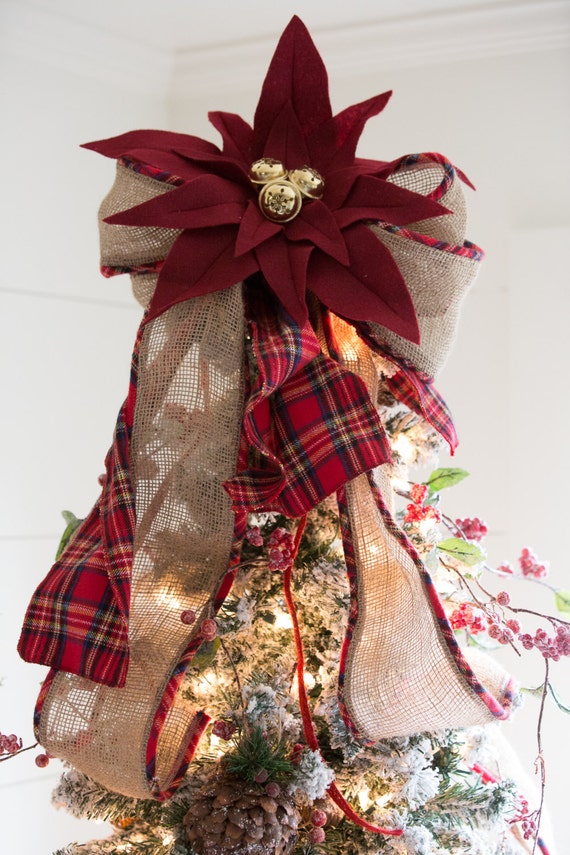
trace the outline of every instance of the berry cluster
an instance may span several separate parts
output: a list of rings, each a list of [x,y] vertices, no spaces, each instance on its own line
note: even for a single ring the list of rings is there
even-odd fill
[[[0,755],[6,754],[13,755],[20,751],[22,749],[23,745],[22,739],[13,734],[7,735],[0,733]]]
[[[282,572],[291,567],[294,559],[294,542],[291,533],[281,527],[277,527],[272,533],[268,539],[267,544],[269,559],[269,570]]]
[[[485,523],[477,517],[473,518],[457,518],[454,523],[457,527],[459,536],[463,535],[467,540],[474,541],[480,541],[488,534],[488,529]]]
[[[428,487],[424,484],[414,484],[410,490],[410,496],[412,503],[407,505],[405,514],[403,520],[405,524],[412,524],[421,522],[425,520],[430,520],[438,524],[441,520],[441,513],[437,508],[431,505],[423,505],[429,493]]]
[[[226,741],[228,741],[236,731],[236,727],[230,722],[223,720],[216,720],[213,725],[212,734]]]
[[[320,809],[316,808],[311,812],[310,821],[313,827],[309,833],[309,838],[312,844],[317,844],[324,842],[325,838],[325,833],[324,826],[326,825],[328,818],[326,813]]]
[[[527,650],[534,648],[540,651],[545,659],[551,659],[556,662],[563,656],[570,656],[570,625],[559,624],[556,628],[554,636],[549,636],[547,632],[543,629],[536,630],[534,637],[528,633],[520,634],[519,639],[523,647]]]
[[[508,644],[513,641],[520,631],[520,623],[514,619],[510,619],[503,622],[495,618],[490,620],[490,625],[488,631],[488,636],[501,644]]]
[[[261,535],[260,526],[255,526],[250,528],[246,532],[245,537],[248,542],[253,546],[258,547],[262,547],[264,544],[263,536]]]
[[[428,495],[429,491],[427,485],[423,484],[414,484],[410,490],[410,497],[413,503],[417,505],[423,505]]]
[[[518,560],[521,575],[527,578],[542,579],[548,574],[548,564],[540,562],[537,557],[530,548],[524,548]],[[497,567],[497,572],[506,575],[519,575],[514,570],[511,564],[505,562]]]
[[[519,559],[519,563],[523,576],[536,578],[540,579],[545,577],[548,572],[548,566],[545,562],[541,564],[530,548],[524,548]]]
[[[525,840],[536,837],[538,831],[537,826],[538,810],[529,814],[529,804],[525,797],[519,794],[517,798],[517,812],[515,816],[511,821],[511,824],[519,823]]]
[[[471,634],[475,634],[482,632],[487,628],[488,619],[485,613],[482,609],[475,607],[468,603],[463,602],[453,611],[449,617],[449,622],[454,630],[467,628]]]

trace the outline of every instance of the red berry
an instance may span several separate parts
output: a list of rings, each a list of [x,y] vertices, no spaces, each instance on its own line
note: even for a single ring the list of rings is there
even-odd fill
[[[464,535],[468,540],[475,541],[480,541],[488,532],[486,524],[478,518],[466,518],[464,519],[456,519],[455,521],[460,533]]]
[[[35,757],[35,761],[36,765],[40,768],[44,768],[49,765],[50,760],[47,754],[41,753]]]
[[[418,505],[422,505],[427,497],[429,491],[427,486],[424,484],[414,484],[410,490],[410,495],[412,502]]]
[[[325,838],[325,830],[321,827],[315,827],[310,830],[309,837],[311,843],[318,844],[324,842]]]
[[[508,575],[513,575],[514,573],[512,566],[507,562],[505,562],[497,567],[497,572],[501,574]]]
[[[222,720],[215,720],[212,730],[212,734],[226,741],[228,741],[236,730],[236,727],[232,723]]]
[[[508,606],[511,600],[509,593],[505,591],[501,591],[496,595],[496,599],[499,604],[503,606]]]
[[[213,641],[217,636],[217,625],[214,619],[208,618],[202,621],[201,626],[201,632],[202,636],[205,641]]]
[[[256,773],[254,777],[254,781],[261,784],[266,782],[268,780],[269,774],[266,769],[259,769]]]
[[[246,531],[245,537],[251,545],[258,547],[263,546],[264,541],[261,535],[259,526],[254,526]]]
[[[275,782],[271,782],[266,785],[265,790],[268,796],[272,798],[276,798],[280,795],[281,789],[279,785]]]
[[[180,614],[180,619],[183,624],[190,625],[194,623],[196,619],[196,614],[194,610],[190,609],[186,609]]]
[[[310,816],[310,821],[312,825],[316,827],[321,827],[326,825],[327,819],[327,814],[323,810],[319,809],[314,809]]]

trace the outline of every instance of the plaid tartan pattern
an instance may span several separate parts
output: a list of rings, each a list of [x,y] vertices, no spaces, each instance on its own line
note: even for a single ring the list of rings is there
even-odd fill
[[[391,377],[386,378],[385,382],[393,396],[400,402],[415,412],[428,422],[442,437],[448,444],[451,454],[453,454],[458,444],[458,439],[451,414],[443,399],[433,385],[434,381],[432,377],[420,371],[404,358],[394,355],[388,347],[380,345],[371,333],[369,325],[364,321],[354,325],[357,332],[364,342],[373,350],[398,366],[398,371]]]
[[[308,322],[301,330],[290,318],[284,318],[267,299],[256,296],[252,314],[252,345],[257,372],[245,410],[244,431],[250,446],[249,467],[225,484],[236,512],[260,509],[277,511],[289,517],[302,516],[349,479],[390,459],[389,446],[379,417],[362,380],[322,353],[312,328]]]
[[[447,441],[451,454],[453,454],[458,444],[458,439],[449,409],[433,385],[433,379],[421,372],[402,366],[398,372],[386,380],[387,385],[394,397],[423,418]]]
[[[135,522],[135,507],[129,472],[129,448],[135,400],[138,354],[142,330],[141,324],[134,349],[128,398],[119,413],[112,446],[106,457],[106,478],[100,498],[75,534],[70,544],[34,593],[26,614],[18,648],[20,655],[26,660],[84,676],[91,680],[113,686],[124,685],[128,664],[128,626],[133,535]]]

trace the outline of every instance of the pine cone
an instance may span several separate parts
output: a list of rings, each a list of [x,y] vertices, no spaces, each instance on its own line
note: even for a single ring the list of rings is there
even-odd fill
[[[300,817],[290,796],[281,791],[275,796],[269,796],[263,786],[249,783],[237,778],[221,775],[214,778],[197,791],[193,802],[184,819],[187,840],[200,855],[223,855],[228,852],[234,855],[289,855],[296,841]],[[273,785],[271,792],[277,788]]]

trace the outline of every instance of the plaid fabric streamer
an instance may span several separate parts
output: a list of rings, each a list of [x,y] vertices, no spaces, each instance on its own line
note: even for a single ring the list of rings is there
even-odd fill
[[[224,485],[232,499],[237,522],[249,511],[260,509],[278,511],[289,517],[300,517],[349,480],[391,459],[385,431],[363,381],[336,361],[331,341],[331,357],[324,355],[310,322],[300,329],[280,308],[266,288],[251,287],[248,297],[251,336],[250,391],[245,409],[238,474]],[[135,507],[129,468],[129,448],[136,397],[138,354],[144,321],[139,330],[133,355],[129,394],[118,418],[113,443],[106,460],[107,475],[102,495],[64,553],[35,592],[26,615],[18,649],[22,658],[112,686],[124,686],[128,665],[128,623]],[[456,439],[449,413],[427,378],[398,360],[400,370],[387,382],[397,398],[427,419],[454,446]],[[367,331],[358,329],[364,339]],[[324,312],[325,334],[328,328]]]
[[[26,614],[18,648],[20,655],[26,660],[84,676],[91,680],[113,686],[124,686],[128,664],[128,626],[133,535],[135,523],[135,506],[129,471],[129,448],[136,395],[138,356],[143,325],[141,323],[134,348],[128,397],[119,414],[112,445],[106,457],[106,476],[102,494],[89,515],[80,526],[60,560],[53,567],[34,593]]]
[[[270,296],[263,296],[258,292],[250,305],[252,345],[257,373],[246,405],[243,427],[250,449],[249,467],[225,484],[236,511],[268,510],[280,512],[289,517],[301,517],[348,480],[390,459],[389,445],[379,417],[362,380],[322,353],[310,322],[301,329],[289,317],[285,319]]]
[[[397,400],[426,420],[442,437],[448,444],[451,455],[458,446],[458,438],[450,411],[442,398],[433,385],[433,378],[417,369],[403,357],[395,356],[387,346],[381,346],[371,333],[369,325],[364,321],[354,325],[357,332],[364,342],[374,351],[397,365],[399,370],[392,376],[385,379],[389,390]]]

